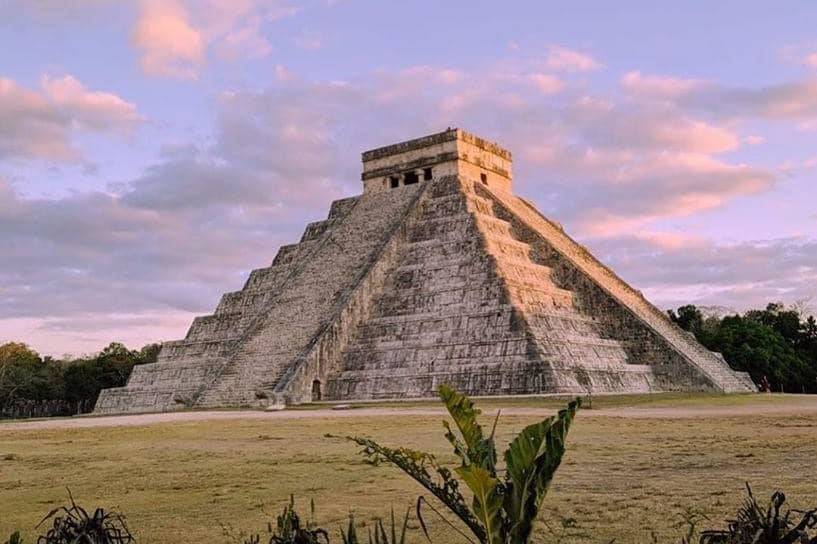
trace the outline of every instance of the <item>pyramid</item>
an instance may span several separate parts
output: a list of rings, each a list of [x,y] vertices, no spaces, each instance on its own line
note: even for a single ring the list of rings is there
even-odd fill
[[[222,407],[265,407],[326,400],[429,398],[445,382],[470,395],[646,393],[665,391],[756,391],[748,374],[732,371],[720,355],[707,350],[554,223],[512,192],[511,154],[500,146],[458,129],[450,130],[363,153],[363,194],[333,202],[326,220],[309,224],[298,244],[282,246],[270,266],[252,271],[242,290],[223,295],[213,314],[195,318],[184,339],[164,343],[157,362],[135,367],[125,387],[102,390],[95,412],[122,413]]]

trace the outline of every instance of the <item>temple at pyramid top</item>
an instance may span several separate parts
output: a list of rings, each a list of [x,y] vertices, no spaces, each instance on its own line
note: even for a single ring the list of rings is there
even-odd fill
[[[457,128],[451,128],[442,132],[362,152],[363,168],[362,178],[365,192],[384,191],[445,176],[459,175],[477,180],[497,190],[510,191],[512,179],[512,157],[509,151],[494,143]]]
[[[552,221],[539,212],[531,202],[511,192],[511,152],[456,128],[362,153],[364,193],[333,202],[325,219],[307,224],[299,241],[279,247],[273,260],[252,271],[241,289],[223,294],[211,314],[196,317],[183,339],[164,342],[157,363],[135,366],[126,386],[102,391],[95,409],[99,413],[145,412],[198,408],[239,407],[263,408],[325,400],[432,398],[440,385],[448,384],[469,395],[640,393],[663,391],[746,392],[756,390],[748,374],[733,371],[720,355],[705,348]]]

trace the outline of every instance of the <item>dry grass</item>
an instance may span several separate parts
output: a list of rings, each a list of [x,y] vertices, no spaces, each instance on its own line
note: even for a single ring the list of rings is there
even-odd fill
[[[316,500],[318,521],[335,532],[353,506],[359,521],[386,514],[391,504],[399,511],[415,501],[419,488],[392,468],[363,465],[352,444],[324,438],[326,432],[368,435],[388,445],[406,445],[435,452],[443,459],[454,461],[441,434],[440,417],[393,414],[381,417],[340,419],[329,411],[325,417],[296,420],[238,420],[164,424],[136,427],[30,430],[14,429],[14,424],[0,426],[0,537],[19,527],[30,542],[36,522],[52,507],[65,501],[68,486],[81,504],[119,508],[125,514],[140,543],[227,542],[220,525],[258,531],[282,507],[290,493],[295,493],[306,512],[309,498]],[[680,513],[695,506],[717,520],[734,512],[741,499],[743,482],[749,479],[760,497],[781,486],[796,506],[817,502],[817,446],[817,412],[799,413],[803,403],[817,404],[817,398],[664,396],[597,399],[594,405],[606,408],[639,405],[679,406],[771,404],[792,406],[790,415],[665,419],[602,417],[587,409],[580,414],[570,436],[570,449],[545,505],[544,519],[574,518],[579,526],[568,541],[609,542],[646,542],[652,528],[666,541],[678,541]],[[499,437],[502,445],[534,417],[508,416],[501,420]],[[554,402],[529,399],[510,404],[531,407]],[[481,403],[489,414],[503,401],[493,400]],[[536,542],[555,542],[543,532]],[[436,542],[461,542],[451,535]],[[430,520],[437,531],[444,532],[441,522]]]

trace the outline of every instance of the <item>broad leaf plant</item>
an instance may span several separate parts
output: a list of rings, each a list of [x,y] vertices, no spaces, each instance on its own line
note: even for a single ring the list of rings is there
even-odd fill
[[[505,474],[499,474],[494,436],[499,413],[490,434],[486,436],[477,418],[481,413],[469,398],[444,384],[438,392],[454,423],[456,430],[448,422],[444,422],[446,439],[450,442],[461,465],[454,469],[459,481],[448,468],[440,466],[432,454],[404,448],[391,449],[366,438],[348,437],[363,447],[362,454],[373,464],[387,462],[395,465],[415,480],[448,508],[467,528],[474,538],[460,531],[467,540],[484,544],[522,544],[530,542],[535,520],[564,454],[567,433],[581,402],[575,399],[556,415],[529,426],[513,439],[504,454]],[[417,505],[417,511],[423,531],[428,535],[421,513],[421,506],[428,503],[420,496]],[[473,494],[470,505],[460,491],[460,479]]]

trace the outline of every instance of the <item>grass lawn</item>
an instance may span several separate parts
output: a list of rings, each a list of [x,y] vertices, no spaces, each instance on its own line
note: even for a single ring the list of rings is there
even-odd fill
[[[398,408],[391,414],[369,417],[343,417],[327,410],[326,417],[280,420],[247,419],[165,423],[142,426],[28,430],[15,428],[15,423],[0,424],[0,541],[18,527],[32,543],[35,525],[48,510],[67,501],[67,486],[82,505],[114,507],[124,512],[139,542],[167,544],[173,542],[232,542],[222,527],[232,527],[232,533],[261,530],[294,493],[307,514],[309,497],[315,499],[318,522],[335,532],[352,509],[360,522],[387,514],[392,505],[398,512],[413,504],[421,488],[391,466],[373,467],[362,462],[354,444],[325,438],[326,432],[367,435],[387,445],[404,445],[431,451],[453,465],[453,457],[443,435],[439,416],[400,415]],[[577,525],[565,542],[648,542],[654,529],[663,542],[677,542],[684,530],[677,526],[685,509],[697,508],[717,521],[732,514],[743,498],[743,481],[751,481],[757,495],[766,496],[776,487],[784,489],[795,507],[817,504],[817,411],[800,412],[801,406],[817,404],[817,397],[661,395],[595,398],[594,409],[580,412],[569,438],[569,450],[544,506],[543,519],[573,518]],[[611,417],[597,413],[601,409],[651,406],[662,407],[751,406],[792,406],[789,414],[697,417],[683,419]],[[477,403],[485,409],[486,423],[499,406],[554,407],[560,402],[552,399],[488,399]],[[501,418],[498,431],[501,452],[510,438],[536,417],[515,415]],[[462,542],[429,512],[428,519],[439,543]],[[558,542],[542,528],[536,542]],[[416,530],[410,542],[422,542]]]

